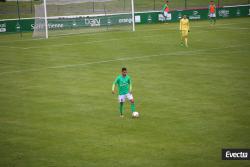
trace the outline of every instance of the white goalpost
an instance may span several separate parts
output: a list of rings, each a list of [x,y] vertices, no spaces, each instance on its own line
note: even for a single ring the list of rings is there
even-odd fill
[[[44,0],[44,12],[45,26],[45,38],[48,39],[48,27],[47,14],[47,8],[46,5],[47,7],[46,3],[47,5],[46,0]]]
[[[132,16],[132,28],[133,26],[132,30],[135,31],[135,21],[134,8],[134,0],[131,0],[131,4],[132,10],[131,8],[132,12],[131,10]]]
[[[135,31],[135,21],[134,4],[134,0],[42,0],[41,4],[35,5],[35,19],[33,35],[34,38],[49,38],[51,36],[85,33],[105,31],[110,31],[114,30],[118,31],[122,30],[129,31]]]

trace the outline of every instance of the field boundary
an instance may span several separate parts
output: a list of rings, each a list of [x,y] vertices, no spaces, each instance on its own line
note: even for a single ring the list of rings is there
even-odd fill
[[[137,32],[148,32],[153,31],[170,30],[174,30],[178,31],[178,27],[164,27],[164,29],[160,28],[156,28],[148,30],[137,30]],[[43,39],[39,39],[34,38],[30,39],[24,39],[8,41],[0,41],[0,44],[8,43],[19,42],[32,41],[41,40],[45,40]],[[73,33],[69,35],[86,36],[94,36],[105,33],[109,33],[107,32],[100,32],[96,33],[92,33],[88,34],[84,33]],[[24,50],[34,48],[41,48],[39,47],[16,47],[0,45],[0,47],[12,48],[17,49],[22,49]],[[216,28],[224,28],[223,26],[231,25],[235,25],[240,24],[242,23],[227,23],[223,24],[220,24],[216,25]],[[51,36],[50,39],[55,39],[59,38],[72,37],[68,35],[70,34],[60,34],[62,35],[55,36]],[[201,26],[195,25],[197,26],[192,26],[192,28],[207,27],[207,25],[199,25]],[[115,31],[111,33],[128,33],[128,31]],[[103,40],[99,42],[104,42],[108,40]],[[80,44],[81,44],[86,42],[77,42]],[[66,46],[72,44],[67,44]],[[235,28],[236,29],[241,29],[239,28]],[[243,28],[246,29],[250,29],[248,28]],[[231,28],[229,29],[235,29],[233,28]],[[49,46],[53,46],[55,45],[51,45]],[[90,43],[90,40],[89,42],[86,43]],[[65,45],[62,45],[60,46],[64,46]],[[117,38],[116,38],[114,39],[119,39]],[[94,41],[93,43],[95,43]]]
[[[61,16],[57,16],[49,17],[48,21],[49,29],[54,31],[61,30],[68,30],[73,31],[77,29],[96,28],[111,26],[110,27],[118,25],[121,26],[131,24],[132,20],[130,13],[120,13],[118,14],[112,14],[108,15],[106,14],[92,15],[88,15],[89,17],[85,15]],[[164,23],[165,21],[170,22],[178,22],[183,15],[187,15],[190,20],[205,20],[209,19],[207,9],[187,9],[183,10],[174,10],[170,12],[167,18],[164,17],[161,11],[153,11],[135,12],[135,23],[138,24]],[[24,18],[26,19],[14,20],[0,20],[0,34],[11,33],[32,32],[34,29],[45,26],[42,24],[36,24],[34,18]],[[250,9],[249,11],[250,4],[245,5],[240,5],[224,7],[221,7],[216,10],[216,15],[218,19],[230,18],[249,17],[250,15]]]

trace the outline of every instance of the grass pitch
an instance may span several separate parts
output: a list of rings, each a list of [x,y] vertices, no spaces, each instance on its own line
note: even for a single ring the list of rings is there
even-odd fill
[[[249,31],[250,25],[249,18],[218,20],[217,25],[211,29],[207,21],[199,22],[191,22],[191,29],[188,48],[180,47],[180,36],[177,23],[165,24],[138,25],[135,32],[127,32],[121,31],[54,37],[47,40],[30,40],[31,33],[24,34],[24,39],[20,40],[17,35],[0,35],[0,148],[0,166],[7,167],[48,167],[52,166],[65,167],[98,167],[103,166],[126,167],[201,166],[208,167],[249,166],[249,161],[221,161],[221,148],[250,148],[250,80]],[[136,109],[142,116],[138,119],[132,119],[128,103],[125,107],[125,118],[119,118],[117,96],[111,95],[111,84],[124,65],[133,79],[134,94],[136,105]]]

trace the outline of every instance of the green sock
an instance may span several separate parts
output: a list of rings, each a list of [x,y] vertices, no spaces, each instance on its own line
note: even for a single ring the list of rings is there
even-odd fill
[[[133,103],[131,103],[131,111],[134,112],[135,110],[135,104]]]
[[[120,114],[123,115],[123,103],[121,101],[119,108],[120,106]]]

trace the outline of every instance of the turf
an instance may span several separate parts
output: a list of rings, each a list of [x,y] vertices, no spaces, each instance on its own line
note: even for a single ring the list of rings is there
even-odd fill
[[[191,27],[189,48],[181,47],[179,41],[178,23],[138,25],[135,32],[117,31],[54,37],[47,40],[31,40],[31,33],[25,33],[23,39],[16,35],[0,35],[0,42],[0,167],[95,167],[106,166],[113,167],[161,167],[165,166],[236,167],[249,166],[249,161],[221,161],[221,148],[250,148],[250,78],[249,31],[250,25],[249,18],[219,20],[214,28],[210,27],[208,21],[191,22]],[[138,119],[132,119],[128,103],[125,107],[125,118],[119,118],[117,95],[111,95],[111,85],[123,65],[127,67],[133,82],[136,109],[142,116]]]

